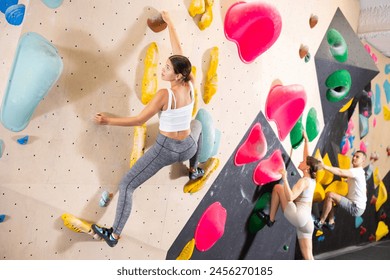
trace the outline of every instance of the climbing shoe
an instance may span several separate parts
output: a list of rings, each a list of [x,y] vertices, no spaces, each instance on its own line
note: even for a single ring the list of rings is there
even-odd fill
[[[198,167],[195,172],[189,172],[189,179],[191,180],[195,180],[204,176],[205,173],[204,170]]]
[[[118,239],[114,238],[112,234],[113,230],[113,228],[108,229],[103,227],[100,227],[95,224],[93,224],[92,227],[93,231],[102,238],[103,238],[110,247],[113,247],[117,245],[118,241]]]
[[[266,214],[261,210],[257,211],[256,210],[256,215],[261,219],[265,221],[265,222],[268,227],[272,227],[275,222],[270,220],[270,216],[267,214]]]
[[[319,219],[315,219],[317,220],[314,220],[314,225],[317,230],[321,230],[323,225],[323,223],[321,223]]]
[[[335,223],[330,224],[329,222],[328,222],[324,224],[325,227],[332,231],[335,229]]]

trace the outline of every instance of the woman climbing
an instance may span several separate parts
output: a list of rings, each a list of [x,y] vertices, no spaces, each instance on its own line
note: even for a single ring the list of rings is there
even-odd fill
[[[191,63],[183,54],[176,30],[168,12],[164,11],[161,14],[168,27],[173,56],[168,58],[161,74],[162,80],[170,82],[170,88],[159,89],[155,96],[141,112],[136,117],[110,117],[102,113],[95,115],[95,122],[102,125],[133,126],[140,126],[158,113],[160,118],[158,135],[155,143],[134,165],[121,180],[119,187],[119,196],[114,223],[111,228],[100,227],[95,224],[91,225],[94,232],[104,239],[109,246],[113,247],[117,244],[121,233],[130,215],[132,206],[132,197],[134,190],[164,167],[174,163],[189,160],[189,179],[193,180],[204,176],[204,171],[198,166],[198,155],[200,151],[202,124],[197,120],[192,120],[192,114],[194,103],[194,78],[191,72]]]
[[[316,159],[308,155],[308,139],[306,133],[303,133],[304,141],[303,161],[299,164],[298,169],[303,172],[303,177],[299,179],[292,189],[290,189],[285,168],[281,170],[283,185],[277,184],[273,187],[270,210],[270,214],[268,215],[261,211],[257,214],[266,221],[267,224],[270,228],[275,222],[275,217],[280,204],[284,215],[289,222],[296,227],[299,244],[304,259],[309,260],[313,260],[314,258],[312,252],[312,237],[314,226],[311,214],[313,196],[316,184],[316,172],[319,170],[320,162]]]

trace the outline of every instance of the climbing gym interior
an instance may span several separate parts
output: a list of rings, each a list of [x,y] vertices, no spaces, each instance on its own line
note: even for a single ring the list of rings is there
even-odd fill
[[[390,27],[388,16],[384,21],[377,17],[390,13],[390,5],[386,1],[326,0],[248,0],[244,1],[224,0],[116,1],[94,0],[73,1],[69,0],[0,0],[0,260],[110,260],[240,259],[291,260],[302,259],[295,229],[278,210],[274,226],[268,227],[255,211],[267,209],[273,186],[281,179],[280,169],[286,168],[290,187],[303,175],[298,168],[303,152],[303,130],[308,135],[309,154],[334,167],[350,168],[352,154],[358,150],[366,151],[367,206],[363,215],[355,218],[338,209],[336,213],[336,229],[313,232],[313,256],[347,247],[382,241],[389,238],[390,206],[387,193],[390,187],[390,51],[385,49]],[[117,246],[111,248],[90,229],[93,223],[110,228],[114,221],[120,179],[154,143],[159,131],[157,115],[141,126],[129,127],[97,125],[93,116],[102,112],[116,116],[135,116],[145,108],[159,88],[170,87],[159,75],[171,53],[169,33],[160,17],[163,10],[169,12],[177,30],[184,53],[191,61],[196,79],[193,117],[202,123],[202,150],[199,157],[206,176],[194,181],[188,181],[188,161],[164,167],[134,192],[132,211]],[[323,171],[318,174],[312,207],[313,219],[319,217],[326,193],[330,191],[346,195],[349,188],[343,179]],[[375,29],[375,22],[386,25],[387,31]]]

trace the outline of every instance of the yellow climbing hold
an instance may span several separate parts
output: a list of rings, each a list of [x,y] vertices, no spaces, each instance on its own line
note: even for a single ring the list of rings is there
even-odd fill
[[[338,158],[339,168],[344,169],[350,169],[351,162],[349,157],[347,156],[342,154],[338,154]]]
[[[92,223],[90,223],[86,221],[76,217],[73,215],[68,213],[64,213],[61,217],[63,221],[65,226],[74,231],[80,233],[80,232],[85,233],[89,233],[91,230]]]
[[[194,87],[194,104],[192,114],[193,118],[195,116],[198,110],[198,105],[199,107],[198,100],[198,91],[195,85],[193,85]],[[197,71],[195,66],[192,66],[192,68],[191,72],[194,77],[194,79],[196,79],[196,75]]]
[[[191,180],[187,183],[186,184],[183,189],[184,193],[194,193],[202,189],[204,186],[207,180],[210,176],[218,167],[220,162],[218,158],[209,158],[206,163],[205,168],[205,175],[200,178],[195,180]]]
[[[218,59],[219,54],[219,50],[218,47],[213,47],[210,52],[211,59],[208,71],[207,71],[205,84],[204,88],[204,92],[203,99],[206,104],[208,104],[217,91],[217,83],[218,81],[217,70],[219,58]]]
[[[199,14],[203,14],[205,11],[206,5],[205,0],[192,0],[189,7],[188,11],[191,17],[193,17]]]
[[[324,200],[325,196],[325,192],[323,186],[321,184],[317,182],[316,185],[313,196],[313,202],[320,202]]]
[[[191,257],[193,253],[195,245],[195,239],[193,238],[187,243],[180,254],[176,259],[177,260],[190,260]]]
[[[212,7],[214,3],[214,0],[206,0],[206,10],[204,14],[201,17],[200,21],[198,22],[198,26],[200,30],[203,30],[210,26],[211,23],[213,19],[213,14]]]
[[[347,111],[350,107],[352,103],[354,98],[351,98],[339,111],[339,112],[343,112]]]
[[[376,241],[378,241],[388,234],[389,232],[388,226],[382,221],[379,221],[375,235]]]
[[[335,180],[337,181],[333,181],[325,190],[325,194],[328,194],[326,193],[330,192],[336,193],[342,196],[346,196],[348,193],[348,186],[347,182],[343,181],[341,181]]]
[[[322,235],[323,235],[323,231],[319,230],[318,231],[317,229],[315,234],[317,238],[318,237]]]
[[[333,180],[334,176],[331,172],[324,170],[319,170],[317,173],[317,180],[315,180],[323,185],[327,185],[330,184]],[[328,166],[332,166],[328,154],[325,154],[325,155],[322,160],[324,164]]]
[[[390,120],[390,110],[387,106],[383,106],[383,112],[384,118],[387,122],[388,121]]]
[[[387,192],[386,187],[383,182],[382,180],[379,184],[378,195],[378,197],[375,204],[376,211],[378,212],[381,207],[387,200],[388,196]]]
[[[138,126],[134,127],[134,129],[133,146],[130,158],[130,169],[135,163],[144,153],[146,142],[146,124],[141,125],[143,126]]]
[[[377,185],[378,187],[381,181],[379,174],[379,169],[377,168],[376,167],[373,173],[373,176],[374,186],[376,189]]]
[[[146,52],[144,63],[144,73],[142,81],[142,93],[141,102],[145,105],[149,103],[156,93],[158,84],[157,83],[157,76],[158,54],[158,45],[154,42],[149,45],[149,46]]]

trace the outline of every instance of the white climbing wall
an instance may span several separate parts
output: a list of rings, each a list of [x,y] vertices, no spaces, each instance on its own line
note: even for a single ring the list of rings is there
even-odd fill
[[[232,153],[259,111],[263,111],[267,94],[273,81],[279,79],[285,84],[303,84],[308,95],[307,112],[310,107],[316,108],[323,126],[314,61],[314,55],[337,8],[341,9],[354,29],[358,24],[359,6],[356,0],[308,1],[267,0],[279,9],[283,22],[282,33],[275,45],[251,64],[244,64],[239,58],[236,45],[224,37],[223,21],[226,11],[236,0],[215,0],[214,19],[210,27],[201,32],[187,11],[191,0],[172,0],[168,1],[148,0],[141,1],[67,0],[57,9],[49,9],[40,0],[29,1],[23,25],[18,27],[8,25],[1,13],[0,18],[0,97],[3,97],[18,38],[25,32],[37,32],[54,44],[63,60],[64,68],[62,75],[46,97],[38,106],[27,128],[15,134],[0,126],[0,137],[5,143],[4,153],[0,161],[0,214],[6,214],[7,218],[0,226],[0,259],[164,259],[167,251],[219,172],[214,173],[203,190],[191,195],[183,193],[183,187],[187,180],[186,166],[178,164],[163,169],[135,192],[133,210],[118,246],[111,248],[87,235],[74,232],[65,227],[60,217],[65,212],[99,224],[111,226],[115,213],[117,194],[107,208],[98,207],[100,196],[104,189],[116,194],[118,182],[129,167],[134,128],[96,126],[92,120],[94,114],[101,111],[121,115],[134,115],[143,108],[140,98],[145,52],[150,43],[156,42],[159,49],[159,73],[170,52],[168,32],[154,33],[146,26],[146,19],[164,8],[170,12],[175,22],[186,53],[197,68],[197,91],[202,92],[203,80],[208,68],[210,48],[219,46],[218,92],[207,106],[201,99],[199,105],[212,115],[215,125],[222,133],[221,145],[217,156],[221,161],[219,171]],[[158,132],[158,120],[156,116],[147,123],[147,146],[152,145]],[[300,44],[308,45],[313,60],[306,63],[298,57]],[[311,30],[308,23],[311,13],[318,15],[320,23]],[[19,145],[16,140],[25,135],[31,137],[27,145]],[[293,162],[299,163],[302,147],[293,152]],[[291,150],[288,136],[284,143],[286,150]],[[159,87],[169,86],[159,79]]]

